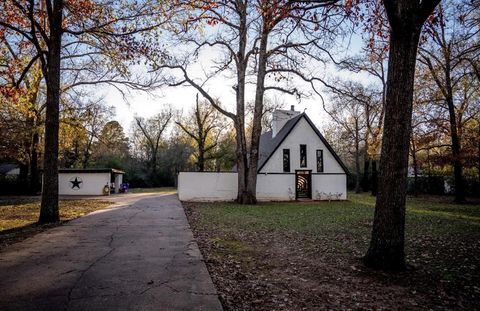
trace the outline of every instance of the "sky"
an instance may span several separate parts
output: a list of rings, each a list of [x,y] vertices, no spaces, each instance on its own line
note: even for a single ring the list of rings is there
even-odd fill
[[[116,114],[115,118],[122,126],[127,134],[136,115],[147,118],[156,114],[169,105],[178,110],[183,110],[184,114],[188,113],[195,103],[195,99],[197,92],[193,87],[185,86],[179,87],[170,87],[157,90],[152,92],[151,94],[143,92],[132,92],[126,100],[118,91],[111,88],[104,89],[105,103],[110,106],[114,106]],[[274,97],[284,103],[282,109],[290,109],[290,105],[295,105],[295,110],[300,111],[305,111],[318,126],[329,118],[323,110],[320,98],[302,99],[300,102],[292,96],[281,96],[278,94],[275,96],[269,96],[273,99]],[[228,110],[234,112],[234,94],[226,90],[220,93],[219,98]],[[213,87],[220,89],[226,89],[229,87],[225,83],[217,82]]]
[[[185,84],[184,86],[174,87],[165,87],[153,91],[149,93],[143,92],[132,92],[125,98],[114,87],[106,87],[98,91],[104,96],[106,105],[115,107],[116,114],[115,119],[123,126],[124,130],[128,136],[131,132],[131,127],[135,116],[148,118],[156,114],[169,105],[185,114],[189,112],[195,103],[195,98],[198,91],[192,87]],[[283,109],[290,109],[290,105],[295,105],[295,111],[305,111],[316,125],[321,129],[331,120],[323,108],[321,98],[317,95],[307,98],[299,99],[293,96],[276,92],[270,91],[266,93],[266,97],[277,102],[283,103]],[[227,77],[222,76],[210,81],[205,87],[214,97],[219,99],[225,109],[234,112],[235,102],[235,95],[232,88],[234,81]],[[200,77],[202,75],[204,68],[208,68],[211,64],[212,52],[211,51],[199,56],[198,62],[194,64],[189,74],[194,77]],[[362,75],[343,72],[339,72],[334,66],[328,66],[322,70],[325,72],[324,77],[330,78],[341,76],[353,76],[354,79],[364,80],[368,78]],[[354,54],[358,52],[361,45],[361,41],[359,37],[354,37],[342,54],[337,57],[341,58],[349,54]],[[254,86],[250,86],[246,92],[247,101],[253,100],[255,92]],[[308,86],[302,85],[308,89]]]

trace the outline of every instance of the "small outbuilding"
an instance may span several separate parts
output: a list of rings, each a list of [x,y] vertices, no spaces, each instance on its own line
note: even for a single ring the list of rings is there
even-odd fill
[[[124,171],[110,168],[89,168],[87,169],[59,169],[59,195],[104,195],[105,193],[106,185],[114,193],[118,193],[123,180]]]

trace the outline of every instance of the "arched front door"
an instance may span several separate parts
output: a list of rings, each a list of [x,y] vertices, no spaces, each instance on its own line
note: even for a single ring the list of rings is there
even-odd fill
[[[312,198],[311,183],[311,171],[307,170],[298,170],[300,171],[296,171],[296,199],[310,199]]]

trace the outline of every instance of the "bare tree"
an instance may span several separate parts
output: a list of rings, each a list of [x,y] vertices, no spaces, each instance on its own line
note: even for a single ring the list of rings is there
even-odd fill
[[[337,80],[334,84],[335,88],[330,88],[331,94],[328,106],[324,101],[324,109],[336,124],[342,128],[345,133],[345,138],[354,146],[350,150],[354,157],[356,178],[355,188],[355,192],[359,193],[361,189],[360,185],[361,167],[360,163],[362,144],[364,149],[368,149],[368,131],[370,123],[368,117],[370,117],[369,110],[372,105],[372,95],[362,84],[349,81],[343,81]]]
[[[146,119],[139,117],[135,117],[134,137],[138,140],[140,140],[140,144],[144,147],[148,161],[148,168],[153,181],[157,178],[158,164],[158,156],[164,132],[172,119],[174,114],[172,108],[168,108],[150,118]]]
[[[449,1],[439,6],[434,20],[428,24],[427,30],[430,35],[428,42],[421,46],[419,52],[419,60],[428,70],[440,93],[442,100],[440,104],[448,111],[450,127],[451,148],[454,172],[455,188],[455,202],[460,203],[465,202],[465,188],[463,180],[462,147],[462,127],[464,115],[468,110],[468,106],[472,101],[468,99],[478,90],[478,83],[469,79],[469,68],[472,62],[466,60],[473,60],[480,51],[480,44],[478,40],[479,27],[466,27],[464,20],[469,18],[468,14],[473,14],[465,4]],[[467,91],[464,87],[465,83],[471,86]]]
[[[375,174],[376,163],[379,159],[383,129],[385,99],[386,93],[387,46],[385,42],[380,38],[369,38],[368,43],[363,49],[362,54],[344,60],[339,63],[338,67],[356,73],[365,73],[371,78],[370,83],[367,87],[370,94],[370,100],[364,103],[365,120],[367,129],[364,138],[366,145],[364,149],[364,172],[362,180],[362,186],[364,191],[368,191],[371,186],[372,194],[376,195],[376,186],[374,177],[372,180],[373,184],[370,185],[369,172],[370,162],[372,162],[372,175]],[[350,91],[348,88],[340,88],[335,83],[324,84],[330,90],[334,92],[349,95]]]
[[[62,89],[62,73],[68,71],[75,72],[79,75],[92,69],[79,66],[75,69],[65,65],[74,60],[85,59],[91,60],[96,55],[105,55],[115,60],[110,63],[104,77],[99,77],[96,81],[108,82],[113,80],[108,76],[109,72],[125,69],[117,65],[124,61],[134,61],[141,54],[156,54],[147,48],[156,45],[146,44],[152,40],[140,41],[140,34],[157,28],[164,21],[161,17],[165,15],[163,8],[156,2],[145,1],[141,3],[110,1],[84,1],[80,2],[59,0],[29,1],[6,0],[0,3],[0,29],[2,42],[10,42],[14,49],[28,44],[34,51],[23,69],[10,87],[20,88],[25,76],[34,65],[39,61],[46,84],[45,142],[44,147],[44,169],[42,199],[39,223],[54,222],[59,221],[58,202],[58,136],[59,130],[60,100]],[[92,84],[88,81],[73,79],[69,87]],[[127,86],[132,84],[127,80],[123,80]],[[94,66],[102,63],[96,62]]]
[[[79,118],[86,131],[88,135],[87,141],[83,149],[83,154],[82,167],[86,169],[89,165],[92,153],[92,149],[94,142],[98,140],[100,136],[102,130],[106,124],[109,119],[113,116],[113,107],[110,107],[103,104],[102,99],[100,99],[88,103],[81,111]]]
[[[173,36],[179,40],[174,47],[177,55],[179,44],[188,49],[194,50],[183,56],[170,56],[165,65],[160,65],[157,69],[170,70],[172,74],[166,82],[172,86],[187,84],[197,89],[200,93],[213,107],[232,120],[236,131],[236,148],[238,179],[238,203],[250,204],[256,203],[256,188],[260,137],[262,130],[262,117],[264,113],[264,95],[266,91],[278,91],[299,96],[303,92],[293,85],[297,73],[309,78],[311,74],[312,64],[322,63],[322,56],[328,55],[327,48],[331,41],[344,13],[336,4],[336,0],[299,1],[285,0],[268,1],[264,0],[251,1],[241,0],[230,0],[219,2],[204,0],[195,2],[187,1],[179,1],[184,5],[176,24],[178,30]],[[233,88],[236,99],[234,113],[219,105],[213,92],[208,89],[208,80],[229,73],[233,73]],[[208,49],[221,55],[215,57],[204,79],[192,76],[191,63],[197,60],[198,55]],[[246,91],[248,84],[254,87],[254,104],[251,135],[246,127]],[[199,35],[198,29],[208,25],[215,27],[215,31],[208,31],[206,35]]]
[[[214,151],[218,144],[221,133],[227,128],[228,124],[218,111],[207,102],[200,102],[197,93],[195,107],[186,118],[180,119],[175,122],[189,137],[193,139],[196,145],[196,165],[199,171],[203,172],[207,161],[212,160],[216,158]]]

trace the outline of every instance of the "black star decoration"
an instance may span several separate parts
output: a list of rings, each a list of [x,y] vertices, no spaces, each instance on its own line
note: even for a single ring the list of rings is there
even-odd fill
[[[80,180],[77,179],[79,178],[75,177],[75,180],[70,181],[72,184],[71,190],[72,188],[73,190],[76,186],[79,190],[80,188],[80,184],[83,182]]]

